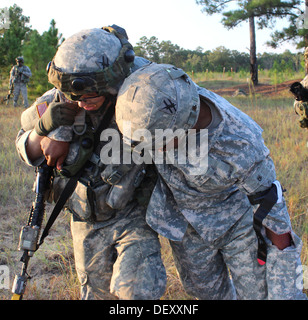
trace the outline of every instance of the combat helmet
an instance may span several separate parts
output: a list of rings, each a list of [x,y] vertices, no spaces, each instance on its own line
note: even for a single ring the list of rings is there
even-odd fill
[[[129,42],[125,30],[115,25],[110,27],[98,28],[83,30],[66,39],[59,47],[53,59],[47,67],[48,79],[53,85],[66,95],[69,100],[77,100],[83,95],[92,92],[96,92],[100,95],[116,95],[120,86],[125,78],[131,73],[130,68],[134,60],[134,53],[132,45]]]
[[[136,129],[147,129],[155,139],[159,138],[155,129],[170,129],[174,131],[178,129],[182,129],[187,130],[193,127],[197,121],[200,109],[200,101],[196,86],[184,71],[168,64],[151,64],[134,72],[125,80],[118,93],[116,107],[116,121],[119,129],[123,135],[125,142],[133,144],[137,142],[133,135]],[[129,131],[125,129],[128,123],[131,126]],[[154,143],[152,138],[151,144]]]
[[[16,63],[20,63],[23,64],[24,62],[24,58],[22,56],[18,56],[15,60],[16,60]]]

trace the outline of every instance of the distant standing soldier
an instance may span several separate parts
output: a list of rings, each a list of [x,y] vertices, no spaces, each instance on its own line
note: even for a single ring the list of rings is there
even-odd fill
[[[17,65],[13,66],[10,72],[10,91],[13,87],[14,89],[14,107],[17,107],[17,103],[20,93],[22,94],[25,109],[26,108],[28,108],[27,88],[27,84],[29,81],[29,79],[32,75],[31,71],[29,67],[24,65],[24,58],[20,56],[16,58],[16,61]]]

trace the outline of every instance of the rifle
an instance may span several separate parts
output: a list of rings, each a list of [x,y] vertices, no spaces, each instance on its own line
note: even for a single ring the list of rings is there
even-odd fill
[[[16,275],[14,281],[12,291],[13,295],[11,300],[22,300],[22,297],[25,291],[26,283],[31,277],[27,274],[27,268],[30,258],[43,242],[55,220],[68,199],[75,189],[77,182],[80,177],[87,162],[83,166],[77,173],[70,177],[49,217],[48,221],[42,234],[40,240],[38,239],[44,214],[45,204],[44,206],[45,194],[49,187],[50,178],[52,177],[53,168],[48,166],[45,161],[44,164],[37,169],[36,197],[31,210],[29,220],[27,226],[23,227],[20,235],[19,250],[24,250],[21,260],[23,263],[22,269],[20,275]],[[112,105],[108,108],[105,121],[102,122],[98,129],[94,138],[94,151],[100,140],[100,133],[107,128],[114,114],[114,102]],[[106,99],[106,105],[110,100]]]
[[[11,300],[22,300],[23,295],[25,291],[26,286],[26,282],[31,278],[27,272],[28,263],[30,259],[39,246],[38,241],[40,231],[44,215],[45,207],[45,195],[47,190],[49,189],[51,176],[52,176],[53,168],[48,166],[45,161],[41,166],[37,168],[36,183],[36,196],[31,209],[27,225],[22,227],[19,241],[18,250],[23,250],[23,254],[20,260],[23,263],[20,275],[16,275],[14,281],[12,291],[13,295]]]
[[[13,85],[12,85],[9,90],[8,94],[3,100],[3,102],[7,101],[6,104],[7,106],[9,103],[9,101],[13,93],[14,89]]]
[[[308,100],[308,89],[304,88],[300,82],[295,82],[290,86],[290,90],[291,92],[294,96],[297,101],[302,101],[307,102]]]

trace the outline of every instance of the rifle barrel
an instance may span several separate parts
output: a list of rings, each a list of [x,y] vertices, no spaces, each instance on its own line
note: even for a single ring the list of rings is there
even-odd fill
[[[30,214],[27,225],[23,227],[21,233],[20,237],[19,250],[23,250],[23,254],[20,261],[22,262],[22,269],[20,275],[16,275],[14,281],[12,291],[13,295],[11,299],[14,300],[22,300],[23,295],[25,291],[26,283],[30,278],[27,272],[27,269],[29,261],[38,247],[38,239],[39,233],[43,219],[45,208],[45,194],[49,187],[49,184],[53,169],[45,163],[37,169],[36,193],[36,197],[30,212]]]

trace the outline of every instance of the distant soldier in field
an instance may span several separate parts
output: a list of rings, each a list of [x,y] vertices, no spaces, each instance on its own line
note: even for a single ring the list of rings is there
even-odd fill
[[[9,81],[10,91],[13,87],[14,91],[14,107],[17,107],[17,103],[20,93],[22,94],[24,106],[26,108],[28,108],[27,87],[29,80],[32,75],[31,71],[29,67],[24,65],[24,58],[20,56],[15,59],[17,60],[16,61],[17,65],[13,66],[10,72],[10,79]]]

